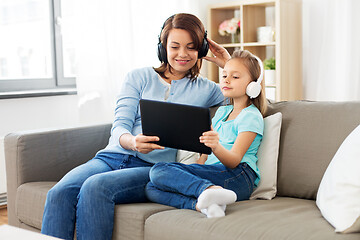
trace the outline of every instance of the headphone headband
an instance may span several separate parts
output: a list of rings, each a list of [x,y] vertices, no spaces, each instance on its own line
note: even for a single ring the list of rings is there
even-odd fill
[[[260,85],[263,79],[264,71],[264,69],[263,64],[261,60],[258,56],[254,55],[253,55],[256,60],[257,60],[258,64],[260,67],[260,74],[257,80],[257,81]]]
[[[161,41],[161,35],[163,30],[165,26],[167,21],[175,16],[177,14],[175,14],[166,19],[162,27],[158,38],[159,40],[157,50],[157,54],[160,61],[161,62],[167,63],[167,55],[166,46],[164,47]],[[198,51],[198,59],[205,57],[207,54],[209,49],[209,45],[207,39],[207,31],[205,30],[203,41],[201,47],[200,45],[200,49]]]

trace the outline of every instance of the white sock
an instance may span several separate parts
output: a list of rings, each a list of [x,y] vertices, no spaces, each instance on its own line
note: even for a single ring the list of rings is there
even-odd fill
[[[237,197],[236,193],[230,190],[221,188],[213,188],[211,189],[207,189],[203,191],[200,195],[197,200],[197,207],[200,209],[205,209],[209,207],[210,205],[214,204],[221,205],[225,205],[233,203],[236,201]]]
[[[201,209],[201,212],[207,216],[208,218],[221,217],[225,216],[225,210],[226,206],[224,205],[220,206],[216,204],[213,204],[208,207],[209,208],[203,209]]]
[[[219,205],[219,206],[225,213],[226,207],[226,205]],[[200,209],[201,212],[206,215],[207,213],[207,208],[205,209]]]

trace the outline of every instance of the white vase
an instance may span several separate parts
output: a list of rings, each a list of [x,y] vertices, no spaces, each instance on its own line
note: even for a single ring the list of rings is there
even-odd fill
[[[273,42],[274,40],[273,36],[274,34],[271,26],[265,26],[261,27],[258,27],[257,30],[257,41],[260,42]]]
[[[275,85],[276,83],[276,77],[275,79],[276,75],[275,72],[277,71],[273,70],[265,70],[264,74],[265,84],[266,85]]]

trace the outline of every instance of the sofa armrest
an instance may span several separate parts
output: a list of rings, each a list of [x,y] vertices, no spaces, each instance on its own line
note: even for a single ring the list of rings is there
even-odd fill
[[[7,173],[7,184],[16,184],[16,188],[20,185],[27,182],[42,181],[58,181],[71,169],[91,159],[97,151],[105,147],[108,141],[110,134],[111,124],[105,124],[101,125],[64,129],[59,129],[36,131],[32,131],[13,133],[6,136],[4,140],[6,169]]]
[[[8,221],[10,225],[20,227],[21,223],[17,217],[15,211],[15,205],[17,189],[21,185],[28,182],[45,181],[58,181],[69,171],[75,167],[93,158],[96,152],[106,146],[110,135],[111,124],[102,124],[104,125],[91,126],[66,129],[59,129],[30,131],[14,133],[7,135],[4,140],[7,183]]]

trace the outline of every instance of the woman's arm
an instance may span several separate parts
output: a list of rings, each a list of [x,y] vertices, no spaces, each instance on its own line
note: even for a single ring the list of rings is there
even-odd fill
[[[224,68],[225,63],[231,58],[231,56],[227,50],[223,47],[218,44],[212,40],[211,39],[207,39],[209,44],[209,48],[212,53],[213,53],[214,57],[205,56],[203,59],[214,63],[218,66],[222,68]]]
[[[211,148],[215,156],[219,159],[221,163],[225,165],[226,167],[233,168],[237,167],[240,163],[243,157],[255,138],[258,133],[252,132],[241,132],[237,137],[233,146],[230,150],[225,149],[219,142],[219,134],[215,131],[209,131],[204,133],[200,138],[200,142],[204,143],[207,146]]]
[[[158,137],[154,136],[146,136],[139,134],[135,136],[131,133],[137,117],[138,111],[138,107],[141,94],[141,90],[145,84],[143,81],[146,77],[144,70],[137,70],[130,72],[126,75],[123,86],[118,96],[115,112],[115,118],[112,129],[112,134],[114,138],[118,139],[119,144],[125,149],[136,151],[143,153],[148,153],[156,149],[164,149],[163,147],[158,145],[152,142],[159,141]]]

